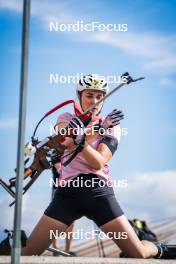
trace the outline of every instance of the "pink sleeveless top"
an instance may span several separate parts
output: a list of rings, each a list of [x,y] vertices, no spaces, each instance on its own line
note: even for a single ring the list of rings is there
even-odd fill
[[[76,157],[66,166],[61,166],[61,168],[58,172],[60,173],[59,180],[59,182],[65,180],[65,181],[70,180],[71,180],[76,177],[80,174],[87,174],[92,173],[105,180],[110,180],[110,177],[108,164],[105,164],[103,169],[97,170],[91,167],[84,157],[82,153],[81,152],[76,155]],[[76,115],[68,113],[64,113],[58,116],[57,123],[58,124],[62,122],[67,122],[67,123]],[[103,136],[97,135],[95,135],[93,139],[89,144],[96,150]],[[67,148],[64,152],[64,155],[67,155],[69,153],[73,151],[74,150],[67,150]],[[66,161],[69,157],[69,155],[61,160],[61,164]],[[120,140],[120,134],[119,134],[117,139]],[[88,127],[92,126],[91,125],[90,123],[87,127]],[[112,136],[113,134],[113,128],[112,130]]]

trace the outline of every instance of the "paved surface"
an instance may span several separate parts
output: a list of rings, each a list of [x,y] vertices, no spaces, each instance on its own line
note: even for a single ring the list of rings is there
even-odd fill
[[[167,264],[176,264],[176,260],[158,260],[152,259],[148,260],[136,259],[128,259],[108,258],[103,258],[83,257],[49,257],[43,256],[41,257],[21,257],[21,262],[19,263],[30,264],[44,264],[42,263],[49,264],[57,264],[55,263],[62,264],[160,264],[158,263]],[[0,264],[4,264],[11,263],[10,261],[10,257],[0,257]]]

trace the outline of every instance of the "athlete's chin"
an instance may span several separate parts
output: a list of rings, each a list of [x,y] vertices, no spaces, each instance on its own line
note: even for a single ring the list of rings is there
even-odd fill
[[[92,116],[94,117],[98,115],[98,111],[96,110],[94,111],[92,111]]]
[[[92,117],[94,117],[98,116],[98,112],[94,113],[92,113]]]

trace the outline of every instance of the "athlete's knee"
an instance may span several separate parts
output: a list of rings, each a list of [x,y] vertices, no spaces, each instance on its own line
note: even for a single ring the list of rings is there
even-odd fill
[[[148,258],[148,255],[146,250],[144,246],[142,247],[139,249],[139,248],[135,250],[133,250],[133,251],[130,255],[129,253],[129,257],[136,258],[144,259]]]
[[[148,257],[145,250],[141,250],[143,251],[137,252],[135,253],[133,257],[133,258],[137,258],[144,259],[148,258]]]

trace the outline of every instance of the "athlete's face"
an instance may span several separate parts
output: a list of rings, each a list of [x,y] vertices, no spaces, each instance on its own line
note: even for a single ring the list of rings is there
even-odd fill
[[[97,102],[104,97],[105,93],[101,91],[89,90],[84,90],[82,93],[81,98],[81,102],[83,110],[84,111],[85,111],[91,106]],[[97,115],[101,109],[103,104],[103,102],[99,104],[93,108],[92,113],[93,115]]]

